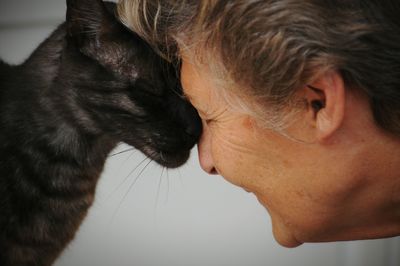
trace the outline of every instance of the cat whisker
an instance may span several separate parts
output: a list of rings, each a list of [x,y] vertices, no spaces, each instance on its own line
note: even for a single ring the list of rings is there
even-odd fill
[[[144,171],[148,166],[152,161],[153,163],[153,160],[149,158],[149,162],[145,165],[139,173],[137,177],[135,178],[134,182],[130,187],[130,189],[135,182],[136,184],[136,182],[142,174]]]
[[[167,168],[167,188],[166,195],[165,204],[166,204],[168,203],[169,193],[170,182],[169,177],[169,171]]]
[[[184,187],[183,179],[180,169],[178,169],[179,179],[182,187]]]
[[[146,157],[145,157],[139,164],[135,166],[133,170],[131,170],[128,174],[118,186],[106,197],[106,201],[107,200],[117,191],[123,186],[134,171],[147,160],[150,158]],[[128,158],[132,156],[132,153]]]
[[[124,164],[137,152],[135,151],[134,151],[130,153],[128,157],[127,155],[127,159],[126,157],[125,160],[120,164],[119,169],[117,175],[118,176],[121,170],[122,169],[123,169]]]
[[[161,173],[161,174],[159,178],[158,186],[157,191],[155,205],[155,209],[154,207],[155,211],[156,211],[159,200],[159,196],[161,188],[162,178],[164,173],[165,167],[163,167]]]
[[[118,205],[111,218],[110,224],[111,223],[114,221],[115,217],[122,205],[122,204],[125,200],[127,196],[132,189],[133,187],[136,183],[144,171],[152,161],[150,158],[145,158],[145,160],[149,160],[149,161],[142,169],[133,181],[126,192],[125,193]]]
[[[162,161],[165,161],[165,159],[161,150],[159,153],[159,155]]]
[[[114,153],[109,155],[108,158],[113,157],[117,155],[118,155],[131,151],[135,150],[135,148],[131,147],[131,148],[118,152]]]

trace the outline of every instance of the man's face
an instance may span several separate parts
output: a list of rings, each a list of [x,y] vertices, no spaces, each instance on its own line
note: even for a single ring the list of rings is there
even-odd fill
[[[209,173],[220,174],[228,181],[254,194],[260,202],[268,211],[272,220],[274,235],[278,242],[284,246],[293,247],[308,242],[332,240],[332,232],[336,233],[341,230],[339,221],[343,216],[355,214],[343,204],[348,198],[349,191],[357,189],[357,178],[348,178],[349,176],[357,177],[357,173],[350,170],[357,167],[357,162],[352,160],[353,154],[357,154],[358,150],[351,150],[340,153],[332,152],[333,146],[323,147],[317,144],[290,139],[272,130],[260,127],[252,117],[244,113],[233,110],[226,100],[218,95],[218,89],[207,72],[183,60],[181,77],[185,94],[198,111],[203,121],[203,132],[198,148],[200,163],[203,169]],[[302,121],[295,121],[286,132],[293,137],[302,130],[308,130]]]

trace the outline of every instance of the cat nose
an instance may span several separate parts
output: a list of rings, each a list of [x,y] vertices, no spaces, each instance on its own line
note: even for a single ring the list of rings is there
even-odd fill
[[[184,142],[184,146],[186,149],[190,149],[199,141],[202,131],[202,124],[201,119],[196,109],[192,105],[191,103],[181,97],[179,97],[174,93],[169,100],[168,104],[172,107],[168,110],[172,112],[173,117],[179,121],[179,125],[181,130],[184,135],[183,138]]]
[[[186,113],[185,132],[189,137],[191,140],[192,147],[193,146],[198,142],[202,133],[202,123],[197,111],[193,106],[188,103],[185,112]]]
[[[198,141],[201,135],[202,129],[202,125],[201,120],[196,111],[191,117],[193,117],[193,120],[191,121],[186,125],[185,132],[194,139],[196,140],[196,142]]]

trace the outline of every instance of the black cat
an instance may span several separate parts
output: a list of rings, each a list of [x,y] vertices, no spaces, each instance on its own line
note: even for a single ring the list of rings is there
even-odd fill
[[[67,0],[67,21],[51,34],[22,65],[12,67],[0,61],[0,266],[39,265],[51,265],[76,232],[93,201],[97,181],[110,151],[121,141],[131,145],[140,150],[153,160],[166,167],[178,167],[188,159],[190,150],[198,140],[201,132],[201,123],[195,109],[180,96],[181,90],[174,66],[161,59],[146,43],[119,23],[115,15],[115,4],[105,4],[99,0]]]

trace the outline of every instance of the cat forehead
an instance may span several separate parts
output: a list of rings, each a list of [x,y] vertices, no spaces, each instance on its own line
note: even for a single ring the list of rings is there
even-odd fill
[[[129,59],[131,58],[125,54],[123,49],[116,48],[108,53],[103,53],[101,56],[102,62],[105,66],[106,67],[116,72],[120,75],[129,77],[129,79],[134,80],[136,80],[139,76],[139,67]]]
[[[136,61],[131,58],[135,56],[128,48],[117,43],[111,43],[100,45],[95,44],[97,43],[91,43],[93,44],[86,48],[84,53],[96,59],[97,62],[113,72],[117,72],[119,75],[128,77],[134,80],[139,77],[139,68],[140,62],[133,62]]]

